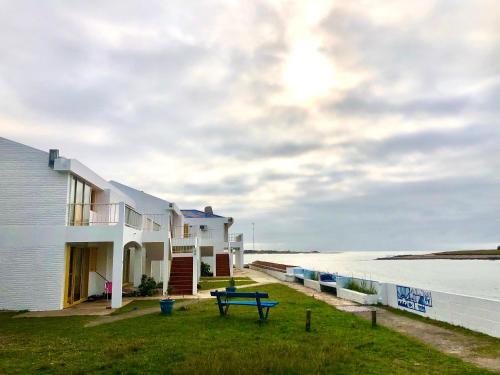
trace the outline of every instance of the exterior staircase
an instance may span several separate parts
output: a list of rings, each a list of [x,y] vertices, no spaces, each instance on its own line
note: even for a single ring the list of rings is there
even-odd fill
[[[172,294],[179,295],[188,295],[193,294],[193,257],[174,257],[172,260],[170,276],[169,285],[172,289]]]
[[[216,275],[217,277],[222,276],[230,276],[229,259],[229,254],[216,254]]]

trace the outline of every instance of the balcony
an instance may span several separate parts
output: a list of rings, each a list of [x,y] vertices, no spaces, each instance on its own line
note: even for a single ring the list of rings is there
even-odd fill
[[[177,226],[172,228],[172,245],[174,248],[174,253],[176,253],[175,247],[194,247],[198,245],[198,232],[192,230],[192,227],[184,226]]]
[[[120,208],[119,203],[103,204],[95,204],[97,203],[89,204],[78,204],[68,204],[68,209],[67,226],[83,226],[106,225],[115,225],[119,222],[120,216]]]
[[[230,234],[229,235],[229,242],[233,242],[231,243],[238,242],[243,242],[243,234],[241,233],[232,233]]]
[[[133,228],[141,230],[143,224],[142,219],[142,215],[132,208],[126,204],[125,209],[125,225]]]

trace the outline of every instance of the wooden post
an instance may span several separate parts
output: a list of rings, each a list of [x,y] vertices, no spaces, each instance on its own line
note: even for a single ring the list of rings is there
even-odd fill
[[[305,327],[307,332],[310,332],[311,324],[311,311],[312,310],[308,309],[306,311],[306,327]]]
[[[371,324],[372,328],[376,327],[377,323],[377,319],[376,310],[371,310]]]

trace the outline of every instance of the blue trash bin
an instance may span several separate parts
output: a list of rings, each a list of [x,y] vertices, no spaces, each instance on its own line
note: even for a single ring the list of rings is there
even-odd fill
[[[164,300],[160,300],[160,304],[161,312],[164,314],[168,315],[172,315],[173,308],[175,301],[176,300],[168,299],[162,299]]]

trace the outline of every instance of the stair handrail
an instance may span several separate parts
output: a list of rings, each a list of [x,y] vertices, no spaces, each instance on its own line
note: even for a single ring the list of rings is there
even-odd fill
[[[98,272],[96,271],[92,271],[94,272],[104,280],[107,282],[109,282],[109,280],[107,279],[102,275]]]

